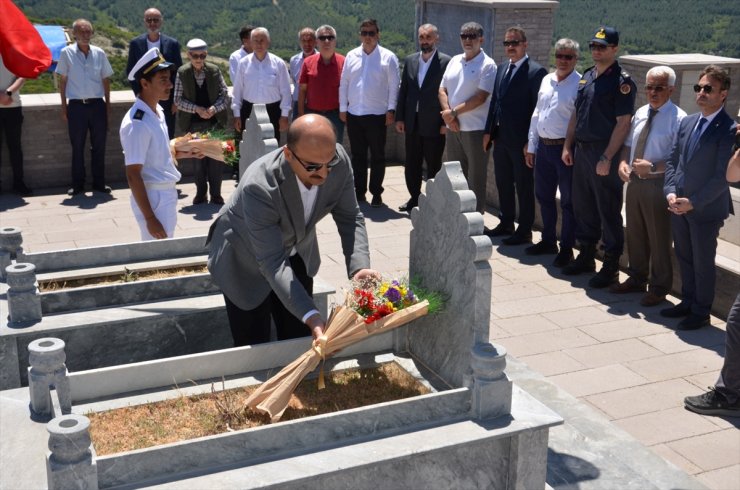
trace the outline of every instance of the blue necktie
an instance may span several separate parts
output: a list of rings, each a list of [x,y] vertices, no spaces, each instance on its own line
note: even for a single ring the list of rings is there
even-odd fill
[[[701,117],[698,124],[691,136],[688,147],[687,157],[690,158],[693,154],[698,144],[700,137],[702,133],[702,129],[707,120],[705,117]]]

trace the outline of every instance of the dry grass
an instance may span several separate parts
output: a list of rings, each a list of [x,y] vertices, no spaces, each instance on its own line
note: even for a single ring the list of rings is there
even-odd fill
[[[269,416],[244,408],[244,403],[255,387],[217,391],[213,385],[211,393],[176,399],[104,412],[87,414],[91,421],[91,435],[97,454],[103,455],[138,449],[235,430],[270,424]],[[426,394],[430,391],[395,363],[388,363],[373,369],[354,369],[326,375],[326,389],[318,390],[316,380],[305,380],[299,384],[281,420],[285,421],[364,406]]]
[[[57,280],[39,281],[39,292],[47,292],[97,285],[102,285],[132,282],[144,279],[157,279],[195,274],[207,272],[207,265],[188,266],[141,271],[130,271],[127,268],[123,274],[115,274],[76,279],[61,281]]]

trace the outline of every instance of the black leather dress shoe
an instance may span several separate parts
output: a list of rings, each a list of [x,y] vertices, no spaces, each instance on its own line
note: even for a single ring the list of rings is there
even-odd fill
[[[574,258],[572,248],[561,248],[560,252],[557,255],[553,262],[553,265],[561,268],[566,266],[572,262]]]
[[[495,228],[491,229],[485,229],[484,234],[490,237],[507,236],[511,236],[514,232],[514,228],[513,224],[499,223]]]
[[[502,244],[509,245],[518,245],[532,243],[532,233],[519,233],[517,232],[509,237],[502,240]]]
[[[664,309],[660,311],[660,315],[667,318],[678,318],[687,316],[691,313],[690,309],[690,305],[684,303],[680,303],[672,307]]]
[[[557,244],[550,242],[541,241],[536,244],[528,247],[524,250],[526,255],[536,255],[557,254],[559,250]]]
[[[398,210],[402,212],[410,212],[413,208],[417,206],[419,204],[415,201],[410,200],[398,207]]]
[[[685,330],[693,330],[701,328],[710,325],[710,319],[709,315],[700,315],[691,313],[677,325],[676,329],[684,331]]]
[[[19,183],[21,184],[14,184],[12,188],[13,192],[20,195],[21,196],[25,197],[33,195],[33,191],[29,188],[23,183]]]
[[[84,193],[84,188],[82,187],[73,187],[69,189],[68,188],[67,195],[72,196]]]
[[[104,186],[94,186],[92,190],[106,194],[111,194],[112,190],[110,186],[106,185],[102,185]]]

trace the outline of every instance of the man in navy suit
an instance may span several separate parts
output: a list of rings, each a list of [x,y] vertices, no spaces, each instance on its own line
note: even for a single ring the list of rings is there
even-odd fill
[[[135,38],[130,42],[126,73],[129,73],[141,57],[153,47],[157,47],[168,62],[173,64],[172,77],[172,82],[174,86],[177,69],[182,65],[181,48],[179,42],[174,38],[161,34],[160,30],[163,22],[163,16],[157,8],[148,8],[144,14],[144,21],[148,32]],[[173,90],[168,100],[158,102],[164,111],[170,139],[174,137],[175,129],[175,116],[177,109],[173,102]],[[134,81],[130,83],[136,95],[140,94],[141,88],[138,81]]]
[[[501,242],[508,245],[531,243],[535,211],[534,206],[534,186],[533,169],[526,164],[524,154],[527,146],[529,125],[536,105],[541,82],[548,71],[527,56],[527,40],[525,31],[518,27],[510,27],[505,33],[504,47],[509,60],[499,65],[495,85],[490,104],[483,142],[486,151],[492,140],[494,144],[493,154],[496,183],[499,196],[500,210],[500,224],[493,229],[485,232],[491,237],[510,235]],[[514,224],[516,209],[515,195],[519,205],[519,225],[515,233]]]
[[[679,304],[661,311],[662,316],[672,318],[686,317],[676,326],[680,330],[693,330],[709,324],[711,307],[714,297],[716,273],[715,260],[719,230],[731,210],[730,194],[725,174],[735,136],[736,125],[723,108],[730,88],[730,76],[719,66],[709,65],[702,71],[698,84],[694,86],[697,104],[702,112],[685,117],[682,121],[666,167],[664,191],[671,216],[675,251],[681,272],[682,288],[682,299]]]
[[[427,178],[433,178],[441,168],[442,156],[445,145],[446,126],[440,114],[442,109],[438,97],[438,91],[441,80],[450,59],[448,55],[438,52],[436,48],[439,36],[437,27],[431,24],[423,24],[418,30],[420,52],[409,55],[405,61],[398,98],[395,117],[396,131],[405,134],[406,161],[405,166],[405,179],[410,198],[407,202],[399,207],[399,211],[409,212],[417,205],[421,189],[423,161],[427,161]]]

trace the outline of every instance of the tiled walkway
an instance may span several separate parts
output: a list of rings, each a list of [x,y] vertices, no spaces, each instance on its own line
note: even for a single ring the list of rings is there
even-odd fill
[[[491,341],[503,345],[509,353],[591,407],[662,457],[714,489],[740,489],[740,420],[699,416],[683,409],[682,397],[700,393],[713,384],[722,363],[725,326],[723,320],[712,318],[712,327],[690,332],[675,332],[676,321],[660,318],[657,308],[642,308],[637,302],[639,295],[616,296],[604,291],[586,288],[587,277],[567,278],[549,264],[551,257],[542,260],[523,255],[523,247],[505,247],[496,241],[490,263],[493,270]],[[121,186],[109,197],[89,193],[84,197],[67,198],[58,188],[55,193],[37,195],[23,200],[11,194],[0,194],[0,226],[21,226],[26,250],[32,252],[138,241],[138,231],[129,207],[129,191]],[[408,266],[410,219],[395,209],[407,199],[402,167],[390,167],[386,174],[384,199],[389,207],[377,209],[365,208],[373,267],[387,273],[405,273]],[[346,284],[344,262],[334,224],[329,217],[318,226],[323,261],[319,276],[339,288]],[[181,184],[181,204],[176,237],[205,234],[218,207],[214,205],[189,206],[195,190],[193,184]],[[233,182],[224,181],[224,196],[233,192]],[[495,226],[496,218],[486,213],[486,226]]]

